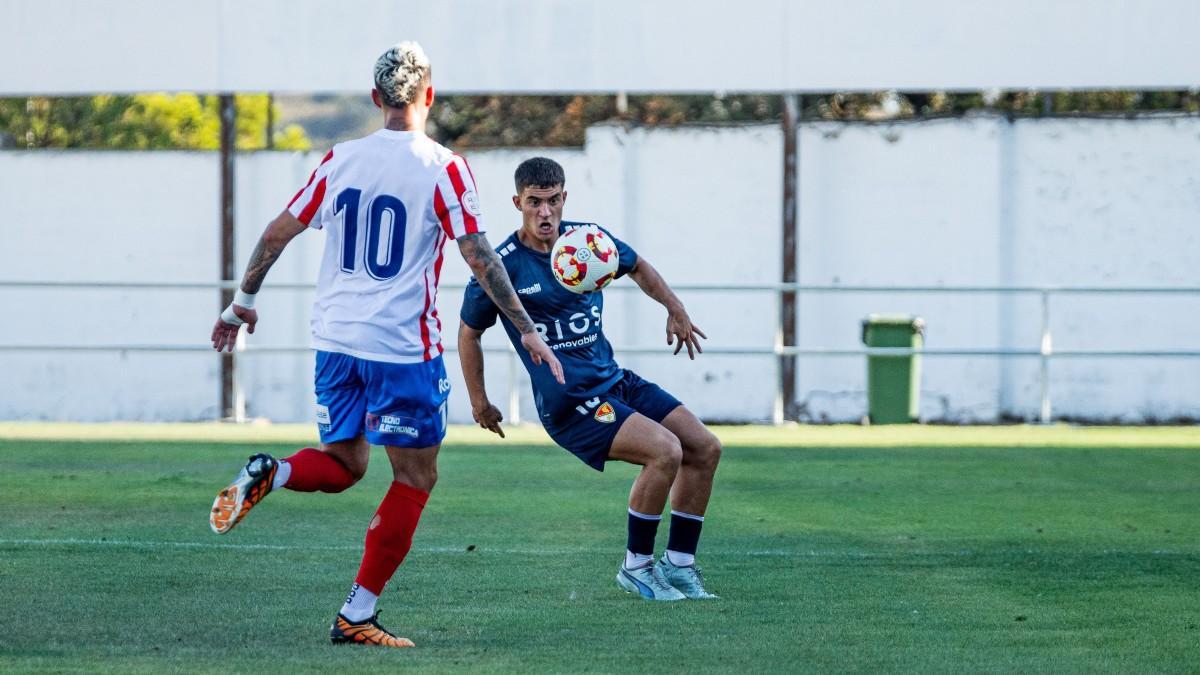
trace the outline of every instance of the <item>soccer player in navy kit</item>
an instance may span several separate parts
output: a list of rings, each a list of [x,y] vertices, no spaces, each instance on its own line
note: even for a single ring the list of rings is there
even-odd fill
[[[552,276],[549,254],[559,235],[580,223],[563,222],[565,174],[561,166],[548,158],[531,158],[516,168],[514,205],[522,212],[522,228],[496,247],[509,276],[535,326],[562,363],[567,384],[557,382],[535,366],[523,349],[518,351],[531,377],[535,401],[543,425],[554,441],[600,472],[606,461],[619,460],[642,466],[629,499],[627,551],[616,578],[621,588],[653,600],[707,599],[717,597],[707,592],[694,558],[721,451],[719,440],[682,403],[656,385],[618,366],[602,329],[603,292],[576,294],[561,287]],[[474,278],[465,291],[459,335],[460,359],[476,422],[503,437],[501,412],[487,400],[481,336],[499,317],[509,338],[519,345],[520,333],[498,309]],[[613,237],[619,253],[618,277],[628,275],[648,296],[667,307],[667,345],[675,344],[675,355],[686,347],[690,359],[701,350],[698,338],[705,338],[659,273],[625,243]],[[665,555],[654,562],[655,535],[669,495],[671,503],[671,524]]]

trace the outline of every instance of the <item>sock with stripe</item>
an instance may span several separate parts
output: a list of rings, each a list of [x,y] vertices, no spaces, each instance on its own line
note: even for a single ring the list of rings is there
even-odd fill
[[[377,596],[381,594],[386,583],[393,575],[411,548],[413,536],[429,494],[410,485],[393,481],[370,524],[366,535],[363,557],[355,582],[359,586]]]
[[[653,560],[653,551],[657,530],[662,517],[658,515],[643,514],[629,507],[628,514],[628,524],[627,549],[625,565],[626,569],[632,569]]]
[[[684,567],[693,565],[703,523],[705,517],[672,510],[668,544],[666,555],[669,562],[674,565]]]
[[[316,492],[337,493],[345,490],[356,482],[352,474],[336,459],[330,455],[313,448],[304,448],[291,456],[281,460],[273,483],[274,488],[283,487],[290,490],[302,492]]]

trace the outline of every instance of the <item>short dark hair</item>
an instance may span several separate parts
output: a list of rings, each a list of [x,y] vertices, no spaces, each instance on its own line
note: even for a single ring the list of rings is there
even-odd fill
[[[543,157],[533,157],[522,162],[517,168],[514,175],[516,190],[519,195],[527,187],[551,188],[557,186],[565,186],[565,173],[561,165],[553,160]]]

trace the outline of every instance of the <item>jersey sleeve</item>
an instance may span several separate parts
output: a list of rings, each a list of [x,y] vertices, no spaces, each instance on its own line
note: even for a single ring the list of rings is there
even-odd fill
[[[597,227],[607,235],[614,243],[618,252],[618,266],[616,278],[620,278],[632,270],[638,259],[638,255],[635,250],[623,241],[619,239],[606,229],[597,225]]]
[[[474,179],[466,160],[461,155],[454,155],[452,159],[444,168],[440,174],[434,189],[433,206],[434,213],[442,229],[451,240],[461,236],[485,231]]]
[[[496,322],[499,312],[498,308],[483,289],[476,279],[472,276],[466,287],[460,315],[460,319],[469,327],[475,330],[482,331],[492,327]]]
[[[322,229],[321,219],[315,217],[324,203],[326,194],[327,179],[332,167],[332,160],[335,152],[331,149],[324,157],[318,167],[314,170],[305,186],[299,190],[288,204],[287,209],[291,214],[307,226],[316,229]]]

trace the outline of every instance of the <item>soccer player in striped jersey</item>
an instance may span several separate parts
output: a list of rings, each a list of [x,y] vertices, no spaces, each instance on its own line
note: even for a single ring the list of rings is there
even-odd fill
[[[437,478],[436,458],[446,430],[446,402],[450,387],[442,360],[441,323],[435,304],[445,241],[453,238],[480,285],[521,334],[520,343],[530,359],[562,382],[562,367],[522,307],[499,258],[486,239],[473,178],[466,160],[427,137],[423,131],[434,97],[429,60],[417,44],[406,41],[386,51],[375,63],[373,101],[383,111],[383,128],[366,137],[335,145],[283,212],[268,225],[255,248],[234,299],[217,320],[211,338],[215,350],[232,349],[242,324],[252,333],[258,320],[254,299],[269,269],[292,239],[307,228],[324,229],[327,237],[310,321],[316,355],[315,382],[320,448],[305,448],[281,460],[262,453],[253,455],[231,484],[218,494],[210,514],[210,526],[218,535],[230,531],[273,489],[336,493],[353,486],[366,472],[371,444],[385,446],[394,479],[369,524],[361,564],[348,597],[330,629],[333,643],[407,647],[413,644],[379,626],[375,602],[409,550],[416,525]]]
[[[522,214],[522,227],[497,247],[509,277],[544,338],[561,359],[568,383],[551,379],[522,354],[530,376],[541,422],[554,441],[600,472],[608,460],[619,460],[643,467],[630,493],[627,523],[627,550],[616,581],[625,590],[653,600],[707,599],[717,597],[708,592],[694,560],[721,450],[719,440],[677,398],[631,371],[619,367],[602,329],[603,292],[576,294],[561,287],[552,276],[550,253],[559,235],[580,223],[563,222],[562,214],[567,195],[563,167],[545,157],[524,161],[516,170],[514,204]],[[487,399],[480,336],[499,319],[514,344],[521,340],[521,330],[501,312],[477,278],[468,283],[462,308],[459,336],[460,359],[475,419],[482,427],[503,436],[500,411]],[[676,343],[675,353],[686,347],[690,358],[701,350],[698,338],[704,337],[661,275],[629,246],[614,237],[619,259],[617,277],[627,275],[651,298],[667,307],[666,344]],[[670,531],[665,553],[656,563],[653,557],[657,530],[669,495],[671,506]]]

